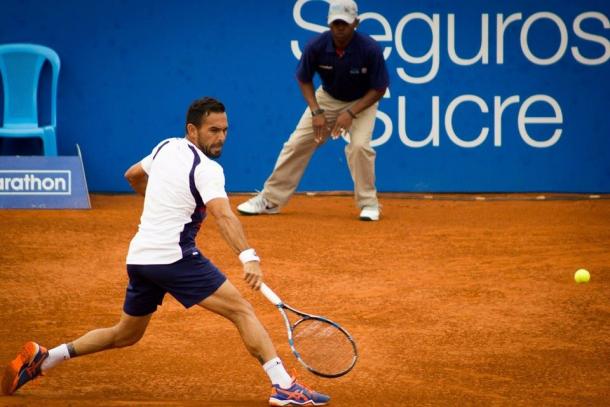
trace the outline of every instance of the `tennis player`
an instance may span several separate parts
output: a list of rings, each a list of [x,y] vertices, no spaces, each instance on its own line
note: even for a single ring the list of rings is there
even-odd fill
[[[61,363],[72,358],[111,349],[134,345],[142,338],[153,314],[168,292],[186,308],[197,305],[227,318],[236,326],[247,349],[261,364],[272,384],[272,393],[269,399],[270,405],[326,405],[330,398],[326,395],[310,390],[288,374],[281,361],[268,334],[256,316],[252,307],[227,278],[196,246],[195,239],[202,222],[209,212],[216,220],[222,235],[242,263],[246,282],[253,289],[258,290],[263,279],[259,258],[248,243],[240,222],[232,211],[224,187],[225,181],[222,167],[213,159],[220,156],[227,136],[228,122],[224,105],[213,98],[205,97],[192,103],[188,110],[186,121],[186,137],[166,139],[155,147],[150,154],[127,170],[125,175],[132,188],[138,193],[145,196],[144,207],[138,231],[131,242],[127,256],[127,271],[129,278],[122,314],[117,325],[93,330],[73,341],[48,350],[34,342],[28,342],[6,368],[2,381],[3,393],[9,395],[28,382]]]

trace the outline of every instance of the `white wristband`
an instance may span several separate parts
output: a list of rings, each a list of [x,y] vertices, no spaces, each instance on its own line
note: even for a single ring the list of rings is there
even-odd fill
[[[255,261],[260,262],[260,259],[253,248],[250,248],[243,251],[239,254],[239,260],[244,264],[251,261]]]

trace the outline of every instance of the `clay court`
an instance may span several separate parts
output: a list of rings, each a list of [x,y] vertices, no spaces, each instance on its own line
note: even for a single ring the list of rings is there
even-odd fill
[[[298,196],[277,216],[241,217],[250,242],[261,255],[267,283],[289,303],[304,310],[332,317],[352,332],[359,346],[360,359],[354,370],[344,377],[332,380],[315,377],[299,366],[289,352],[280,315],[260,294],[249,290],[242,281],[239,261],[220,237],[213,219],[207,219],[198,237],[199,248],[227,274],[254,307],[268,329],[286,364],[308,385],[332,395],[332,406],[457,406],[470,405],[603,406],[610,398],[610,199],[593,199],[537,200],[530,196],[489,197],[483,202],[471,196],[400,197],[382,196],[384,218],[379,222],[360,222],[350,196]],[[0,360],[6,364],[27,340],[36,340],[48,348],[73,339],[93,328],[115,324],[120,314],[127,279],[124,264],[128,244],[137,227],[142,199],[132,195],[92,195],[93,210],[0,210]],[[265,406],[270,389],[265,374],[247,353],[231,323],[196,307],[187,311],[168,296],[141,341],[133,347],[71,360],[19,390],[13,397],[0,396],[0,406]],[[575,284],[572,273],[586,267],[593,275],[590,284]],[[247,197],[231,196],[233,207]]]

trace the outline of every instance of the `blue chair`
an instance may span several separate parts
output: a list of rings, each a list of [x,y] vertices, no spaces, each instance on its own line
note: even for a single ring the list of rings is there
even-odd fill
[[[42,138],[44,156],[57,156],[56,133],[56,116],[57,88],[60,65],[60,59],[56,52],[49,48],[40,45],[28,44],[8,44],[0,46],[0,70],[4,92],[4,108],[3,123],[0,129],[0,137],[26,138],[31,137]],[[52,67],[51,110],[50,125],[39,127],[37,98],[40,75],[42,67],[47,59]]]

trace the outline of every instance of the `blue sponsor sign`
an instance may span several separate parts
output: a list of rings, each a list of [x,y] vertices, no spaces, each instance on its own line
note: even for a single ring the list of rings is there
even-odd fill
[[[62,156],[54,157],[32,156],[0,156],[0,208],[19,208],[56,209],[63,208],[90,209],[90,203],[88,191],[81,158],[80,156]]]
[[[0,195],[39,195],[43,196],[58,195],[71,195],[71,182],[72,174],[70,170],[41,170],[37,169],[27,170],[20,170],[0,169]],[[5,165],[11,166],[10,162]]]
[[[358,0],[360,31],[372,36],[382,48],[390,76],[390,86],[379,107],[372,143],[377,153],[376,184],[379,191],[440,192],[610,192],[610,116],[607,111],[610,92],[610,0],[559,1],[555,0],[424,0],[420,1]],[[0,43],[25,41],[43,44],[56,50],[63,62],[58,94],[58,144],[60,155],[77,143],[92,153],[85,164],[92,191],[131,191],[123,176],[125,170],[148,154],[161,139],[183,135],[186,106],[197,97],[210,94],[225,102],[231,127],[220,162],[225,170],[228,192],[259,190],[274,167],[277,157],[306,107],[295,79],[295,68],[305,46],[313,36],[327,29],[328,0],[224,1],[109,0],[95,1],[1,0]],[[344,154],[345,139],[328,142],[317,151],[298,187],[300,191],[354,189]]]

